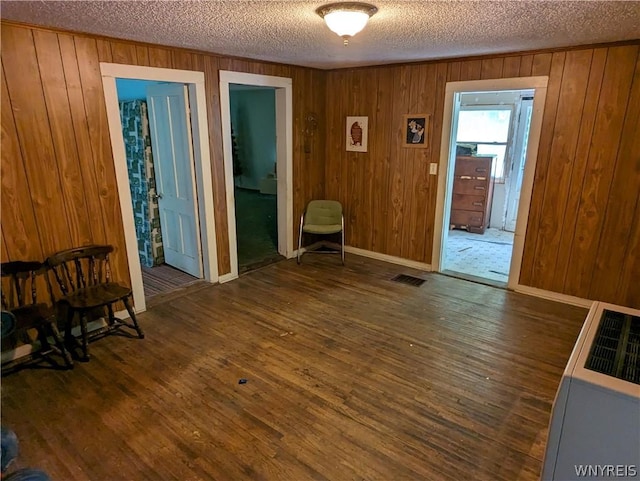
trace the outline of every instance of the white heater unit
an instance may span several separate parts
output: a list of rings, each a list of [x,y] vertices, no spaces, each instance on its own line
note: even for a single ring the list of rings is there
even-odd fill
[[[553,406],[542,473],[542,481],[602,480],[621,479],[640,480],[640,311],[610,304],[595,302],[589,312],[564,372]]]

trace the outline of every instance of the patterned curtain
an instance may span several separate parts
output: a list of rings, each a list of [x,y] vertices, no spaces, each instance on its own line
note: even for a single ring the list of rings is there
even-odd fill
[[[151,267],[164,263],[164,257],[158,205],[156,195],[156,187],[146,102],[141,100],[120,102],[120,111],[129,177],[135,224],[140,260],[142,266]]]

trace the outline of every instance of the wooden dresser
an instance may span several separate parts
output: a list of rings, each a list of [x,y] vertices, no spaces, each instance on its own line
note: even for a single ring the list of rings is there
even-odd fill
[[[493,185],[491,174],[495,156],[458,156],[456,160],[451,209],[450,224],[451,228],[465,229],[473,233],[483,234],[489,224],[492,201]]]

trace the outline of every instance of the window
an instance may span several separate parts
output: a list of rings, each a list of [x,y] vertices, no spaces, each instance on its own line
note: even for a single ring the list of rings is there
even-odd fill
[[[507,149],[512,111],[510,106],[501,108],[494,107],[490,108],[484,107],[464,107],[459,113],[456,141],[460,143],[470,143],[477,144],[477,154],[495,154],[497,158],[494,167],[493,176],[496,182],[504,182],[505,172],[505,160]]]

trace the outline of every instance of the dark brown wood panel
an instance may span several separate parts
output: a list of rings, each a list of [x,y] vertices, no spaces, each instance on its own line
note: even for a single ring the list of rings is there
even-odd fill
[[[619,201],[632,193],[625,190],[614,193],[614,198],[610,198],[612,178],[617,167],[615,161],[618,153],[624,120],[629,98],[631,85],[638,55],[638,47],[616,47],[609,50],[598,105],[598,112],[596,116],[583,186],[581,193],[578,215],[565,287],[565,291],[569,294],[588,297],[594,266],[599,254],[598,247],[600,237],[611,233],[603,233],[604,217],[606,208],[615,198]],[[603,256],[611,254],[602,252]]]
[[[519,76],[522,77],[530,76],[531,74],[534,55],[524,55],[520,57],[520,63]]]
[[[35,215],[29,186],[24,166],[24,161],[14,120],[13,108],[9,95],[3,67],[2,72],[1,125],[2,145],[0,151],[0,184],[3,190],[0,196],[2,217],[3,245],[3,252],[6,252],[6,258],[14,260],[43,259],[43,254],[40,242],[40,235]]]
[[[170,51],[162,48],[148,47],[149,55],[149,66],[153,67],[164,68],[172,68],[171,55]]]
[[[114,63],[120,63],[124,64],[137,65],[137,55],[136,48],[135,44],[122,42],[110,42],[112,59],[111,61]]]
[[[447,64],[447,81],[451,82],[460,80],[460,75],[461,63],[459,62],[451,62]]]
[[[216,237],[219,273],[231,272],[228,233],[228,224],[226,208],[226,194],[224,172],[224,166],[221,129],[217,128],[221,123],[219,87],[218,89],[218,59],[214,57],[204,57],[205,90],[211,92],[207,107],[211,162],[212,162],[212,174],[215,216],[216,220]]]
[[[338,102],[327,101],[327,105],[326,109],[328,117],[326,130],[328,137],[327,142],[327,154],[325,176],[325,190],[328,197],[331,198],[341,200],[341,195],[340,191],[341,183],[341,167],[344,163],[346,135],[345,133],[346,115],[343,111],[345,106]],[[327,82],[327,92],[336,92],[343,87],[347,74],[342,72],[336,72],[335,75],[330,76]],[[346,236],[350,235],[346,232]]]
[[[636,306],[640,304],[640,293],[638,287],[638,279],[640,279],[640,255],[637,254],[640,252],[640,191],[638,191],[636,203],[635,214],[633,218],[629,240],[625,253],[624,262],[625,268],[619,277],[618,282],[618,298],[623,300],[619,302],[623,305]]]
[[[43,253],[46,256],[71,244],[66,207],[60,193],[62,186],[60,180],[55,150],[53,145],[50,122],[46,106],[33,37],[31,30],[7,25],[2,28],[2,59],[6,82],[23,159],[28,184],[39,235],[38,241],[41,245]],[[8,225],[4,235],[12,235]],[[19,160],[11,159],[11,163]]]
[[[92,146],[93,159],[98,187],[98,197],[102,207],[102,215],[104,220],[107,243],[114,245],[115,251],[112,262],[114,278],[130,285],[129,271],[124,236],[124,230],[115,175],[115,171],[109,133],[102,81],[99,65],[98,47],[96,41],[90,38],[78,35],[74,39],[79,69],[80,81],[82,86],[89,136]]]
[[[579,129],[579,134],[575,158],[582,161],[574,162],[571,180],[564,217],[554,274],[551,290],[561,292],[564,286],[570,257],[571,248],[577,220],[580,195],[582,189],[586,167],[585,160],[588,156],[596,113],[597,113],[599,92],[601,87],[608,49],[595,49],[593,55],[590,70],[586,96]]]
[[[482,60],[467,60],[462,62],[461,61],[460,78],[461,81],[472,80],[478,80],[481,78],[482,64]]]
[[[411,207],[404,204],[404,184],[413,180],[407,177],[403,169],[403,164],[408,161],[407,149],[400,147],[405,134],[405,128],[402,122],[403,115],[408,113],[411,86],[410,81],[410,73],[413,68],[406,66],[395,67],[393,90],[391,117],[392,125],[391,131],[392,138],[390,157],[388,204],[389,210],[387,221],[386,241],[387,253],[394,256],[401,257],[402,240],[404,236],[403,228],[404,212]]]
[[[0,258],[0,262],[9,262],[10,260],[4,236],[4,234],[2,231],[0,241],[2,245],[1,244]]]
[[[412,81],[412,85],[421,85],[425,87],[418,89],[413,89],[417,95],[411,101],[415,109],[414,113],[430,113],[429,124],[424,134],[426,149],[409,149],[409,159],[405,166],[405,173],[410,177],[409,190],[405,190],[405,204],[411,205],[411,210],[406,212],[406,228],[408,235],[404,236],[407,240],[403,242],[403,257],[424,260],[425,244],[430,244],[428,230],[424,221],[424,216],[428,213],[428,209],[421,209],[420,206],[427,206],[431,204],[429,166],[433,149],[434,135],[434,122],[438,122],[435,106],[437,95],[431,95],[430,92],[437,92],[438,78],[437,74],[438,64],[428,64],[412,71],[413,78],[417,75],[416,82]]]
[[[389,214],[388,196],[390,179],[388,172],[390,166],[391,146],[393,142],[392,132],[396,121],[392,116],[393,88],[393,77],[395,71],[389,68],[376,68],[377,78],[377,91],[375,95],[376,109],[376,131],[371,130],[369,134],[371,138],[376,137],[372,145],[371,155],[374,175],[373,183],[372,212],[372,235],[369,242],[361,245],[359,247],[380,252],[386,252],[387,219]],[[330,103],[334,103],[333,99],[328,98]]]
[[[95,38],[98,55],[99,61],[102,62],[106,62],[110,63],[114,61],[112,51],[112,43],[106,39],[102,38]]]
[[[191,53],[174,49],[171,52],[172,60],[172,64],[174,69],[187,70],[193,70],[193,58]]]
[[[93,159],[94,146],[91,141],[86,113],[85,104],[74,40],[70,35],[59,34],[58,38],[65,77],[69,106],[79,159],[79,165],[82,172],[82,183],[84,190],[89,219],[91,219],[92,243],[99,244],[107,244],[107,236],[105,232],[105,224],[99,194],[95,164],[89,160]]]
[[[147,46],[136,46],[136,54],[137,64],[141,66],[148,66],[150,65],[149,60],[149,51]]]
[[[502,77],[507,78],[519,77],[521,69],[521,59],[520,55],[515,57],[505,57],[504,61],[502,73]]]
[[[358,227],[357,237],[351,237],[355,245],[363,245],[367,243],[372,236],[372,228],[374,224],[376,213],[367,206],[372,206],[374,193],[374,173],[375,165],[369,162],[363,161],[361,154],[356,160],[355,166],[357,170],[352,174],[357,176],[356,181],[357,181],[356,190],[360,192],[359,206],[352,210],[351,215],[357,217],[356,224]],[[370,71],[366,75],[364,71],[360,73],[359,83],[364,94],[364,99],[359,100],[363,103],[369,103],[366,113],[369,117],[371,123],[377,124],[379,120],[376,115],[377,103],[368,101],[376,92],[378,79],[376,75],[372,76]],[[381,147],[376,139],[369,139],[368,150],[371,156],[375,150]],[[370,129],[374,129],[377,127],[370,124]]]
[[[481,79],[486,79],[503,78],[503,69],[504,59],[500,57],[492,58],[486,59],[482,61],[481,74]]]
[[[534,254],[533,277],[541,281],[538,285],[545,289],[551,289],[553,284],[553,276],[562,230],[557,227],[564,224],[565,208],[571,183],[579,130],[574,126],[581,120],[592,58],[592,50],[568,52],[565,59],[563,75],[567,80],[561,83],[557,109],[563,115],[557,115],[551,143],[549,156],[550,160],[541,210],[546,213],[540,219],[537,235],[536,250]]]
[[[442,135],[446,82],[446,77],[447,73],[445,64],[439,64],[436,73],[436,100],[432,117],[430,158],[430,162],[439,164],[440,160],[441,142]],[[433,219],[435,219],[438,181],[438,176],[428,174],[428,199],[430,199],[423,211],[423,216],[417,219],[424,230],[425,239],[423,256],[420,260],[426,263],[430,263],[432,258],[433,241],[435,230]]]
[[[637,142],[640,131],[640,54],[637,60],[620,142],[618,147],[613,178],[610,191],[618,195],[609,196],[597,253],[591,281],[590,298],[604,298],[619,299],[615,302],[624,303],[624,298],[618,293],[626,293],[627,289],[620,290],[619,266],[625,265],[627,259],[633,259],[639,255],[630,249],[621,249],[620,246],[628,246],[633,242],[634,224],[638,222],[640,191],[640,151],[637,147]],[[634,305],[640,303],[640,286],[631,291]]]
[[[552,162],[550,158],[554,132],[557,119],[558,105],[565,59],[565,53],[560,52],[552,55],[548,53],[548,58],[551,63],[551,69],[545,104],[545,113],[539,141],[538,153],[531,202],[529,212],[527,231],[531,234],[526,237],[520,276],[520,283],[527,284],[533,277],[533,267],[538,239],[537,233],[540,227],[545,189],[549,166]],[[533,70],[547,68],[547,54],[534,56]],[[539,65],[535,64],[538,59]]]
[[[548,53],[540,53],[533,56],[531,67],[531,71],[530,75],[535,76],[546,75],[550,75],[552,66],[552,62],[554,54]],[[557,52],[561,54],[563,52]]]
[[[370,238],[371,213],[365,209],[366,199],[370,199],[367,174],[371,167],[366,160],[369,155],[370,147],[376,140],[368,138],[368,153],[347,152],[347,188],[343,193],[343,200],[347,206],[346,227],[355,246],[362,245],[363,240]],[[375,106],[368,101],[373,93],[374,83],[367,72],[361,70],[353,74],[353,92],[351,96],[348,111],[347,115],[363,115],[369,117],[369,132],[372,128],[370,123],[375,121]]]
[[[412,234],[412,218],[413,210],[417,208],[414,202],[419,201],[419,197],[414,197],[421,178],[424,184],[424,169],[428,163],[425,154],[427,149],[416,149],[402,148],[402,163],[400,167],[400,171],[403,181],[401,203],[402,208],[401,233],[398,257],[407,258],[416,257],[412,250],[412,241],[416,241]],[[420,72],[425,66],[408,70],[408,86],[403,89],[407,92],[405,113],[420,113],[424,110],[419,100],[419,95],[422,89],[410,88],[414,85],[420,85]],[[406,134],[406,128],[405,124],[400,124],[401,130],[400,136],[405,140]],[[423,168],[417,170],[413,163],[418,162]],[[424,137],[426,142],[428,135],[425,130]]]
[[[73,371],[25,370],[3,377],[2,397],[3,419],[20,438],[20,466],[38,466],[55,479],[73,481],[123,479],[312,480],[422,480],[531,481],[539,479],[548,421],[557,386],[587,311],[477,284],[351,256],[344,268],[331,256],[309,256],[300,267],[292,260],[267,267],[220,286],[197,287],[138,316],[147,337],[141,340],[110,336],[93,343],[90,363],[77,363]],[[423,276],[427,282],[419,288],[389,281],[399,272]]]
[[[57,122],[51,122],[51,133],[61,180],[61,188],[60,192],[66,207],[68,227],[72,241],[74,245],[87,245],[92,243],[92,219],[86,206],[85,191],[74,129],[70,129],[68,125],[73,125],[70,108],[70,100],[67,93],[67,88],[57,33],[42,31],[33,31],[34,40],[42,82],[45,102],[49,118],[55,118]]]

